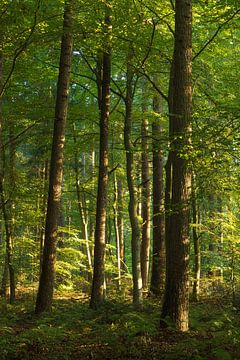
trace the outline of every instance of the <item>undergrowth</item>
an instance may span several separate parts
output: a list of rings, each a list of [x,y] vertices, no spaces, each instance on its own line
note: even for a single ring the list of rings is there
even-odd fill
[[[0,360],[41,359],[47,360],[68,359],[149,359],[202,360],[206,359],[221,360],[240,359],[240,323],[239,314],[233,311],[232,307],[216,299],[200,303],[191,304],[190,315],[190,331],[185,334],[177,333],[173,328],[159,329],[159,322],[160,306],[158,302],[151,299],[146,299],[141,310],[135,311],[130,303],[106,302],[100,310],[96,311],[89,309],[88,301],[84,297],[71,294],[69,296],[59,297],[55,300],[52,312],[37,317],[34,313],[33,301],[20,299],[13,305],[7,305],[3,300],[0,304]]]

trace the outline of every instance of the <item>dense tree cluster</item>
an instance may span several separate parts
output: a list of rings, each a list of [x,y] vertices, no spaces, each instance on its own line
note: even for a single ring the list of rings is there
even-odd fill
[[[0,251],[1,295],[14,302],[16,289],[26,286],[37,288],[36,314],[51,309],[54,287],[89,292],[91,308],[95,309],[101,306],[108,293],[108,289],[117,288],[121,293],[132,276],[133,304],[140,308],[144,294],[163,295],[162,320],[171,318],[179,330],[188,331],[188,313],[189,293],[196,301],[204,292],[229,290],[236,298],[236,287],[240,280],[239,257],[239,90],[240,12],[238,0],[175,0],[97,0],[64,0],[55,1],[33,0],[16,1],[0,0],[0,174],[1,232]]]

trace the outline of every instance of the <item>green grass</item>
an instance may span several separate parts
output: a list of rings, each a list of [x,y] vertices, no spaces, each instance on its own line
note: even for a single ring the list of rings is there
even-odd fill
[[[240,347],[240,324],[239,315],[234,313],[231,307],[216,300],[191,305],[190,314],[190,331],[185,334],[180,334],[170,328],[166,329],[159,329],[159,323],[160,305],[152,300],[146,300],[142,310],[137,312],[129,303],[106,302],[100,310],[96,311],[89,309],[88,300],[81,298],[76,300],[72,295],[67,298],[57,298],[54,302],[53,312],[39,316],[34,315],[34,304],[30,301],[19,300],[12,306],[0,303],[0,360],[23,359],[42,359],[46,360],[75,359],[166,359],[185,360],[190,359],[201,360],[206,359],[219,360],[240,359],[238,351]]]

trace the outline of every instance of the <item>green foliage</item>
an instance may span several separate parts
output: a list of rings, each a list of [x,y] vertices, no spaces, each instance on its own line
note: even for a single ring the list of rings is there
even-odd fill
[[[59,298],[54,301],[54,307],[52,312],[38,317],[32,313],[33,303],[28,298],[27,302],[18,301],[14,307],[1,303],[0,330],[0,346],[1,360],[10,359],[65,359],[88,358],[88,356],[117,359],[127,358],[132,359],[160,358],[164,360],[170,359],[195,360],[207,359],[226,360],[237,357],[240,339],[239,320],[232,312],[231,308],[218,300],[213,300],[212,302],[192,305],[190,313],[192,326],[188,334],[180,334],[170,328],[159,330],[159,305],[149,300],[145,301],[142,310],[137,312],[130,305],[116,302],[106,302],[101,310],[95,311],[89,309],[88,303],[81,293],[69,293],[59,294]]]

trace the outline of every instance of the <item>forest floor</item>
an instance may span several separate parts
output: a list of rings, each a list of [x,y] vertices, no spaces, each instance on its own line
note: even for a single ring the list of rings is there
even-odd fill
[[[190,313],[190,331],[184,334],[177,333],[170,325],[164,329],[159,329],[160,304],[155,300],[147,298],[141,311],[135,311],[129,302],[108,301],[100,310],[96,311],[89,309],[87,296],[72,293],[65,296],[59,294],[55,297],[53,311],[49,314],[38,316],[34,315],[34,305],[33,298],[19,298],[14,305],[8,305],[2,301],[0,305],[0,360],[23,359],[66,360],[97,359],[101,360],[130,359],[149,360],[153,359],[198,360],[208,359],[213,360],[221,360],[240,359],[240,314],[224,299],[214,298],[191,304]]]

